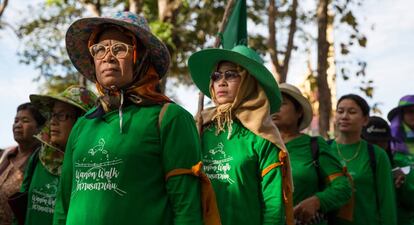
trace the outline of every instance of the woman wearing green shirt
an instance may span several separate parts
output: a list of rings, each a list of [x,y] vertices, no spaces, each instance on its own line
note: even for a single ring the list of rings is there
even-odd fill
[[[349,173],[353,179],[355,199],[354,205],[353,218],[352,222],[347,221],[337,218],[334,224],[343,225],[396,225],[396,213],[395,196],[390,162],[385,151],[376,146],[370,147],[365,140],[361,139],[361,134],[363,126],[367,124],[370,109],[366,101],[360,96],[353,94],[343,95],[338,101],[335,118],[335,124],[337,131],[337,136],[331,145],[331,149],[333,153],[337,154],[343,166],[347,167]]]
[[[245,46],[239,45],[230,50],[218,49],[207,49],[194,53],[189,59],[189,69],[194,82],[203,93],[212,99],[215,106],[202,111],[203,129],[201,136],[204,169],[213,184],[221,219],[223,225],[249,225],[292,224],[293,220],[291,204],[291,181],[289,159],[286,151],[277,129],[272,123],[270,114],[278,110],[281,100],[278,86],[271,73],[264,67],[262,59],[255,51]]]
[[[410,167],[411,169],[407,175],[403,185],[397,189],[398,225],[414,225],[414,172],[413,168],[414,160],[414,95],[406,95],[399,100],[399,105],[389,112],[388,119],[391,123],[391,133],[393,137],[393,141],[391,143],[391,148],[394,154],[394,158],[395,166],[400,167]]]
[[[281,83],[280,88],[282,95],[282,104],[279,112],[275,113],[272,117],[275,124],[279,129],[282,137],[289,152],[292,168],[292,172],[295,189],[293,194],[294,204],[294,213],[297,224],[327,224],[326,217],[322,216],[330,212],[337,210],[342,206],[346,204],[351,197],[352,191],[348,178],[343,174],[341,165],[337,157],[329,151],[330,147],[321,136],[313,138],[306,134],[299,132],[309,126],[313,117],[312,108],[307,98],[302,95],[299,89],[292,85],[285,83]]]
[[[93,107],[96,99],[95,95],[84,87],[72,86],[59,94],[43,95],[30,95],[32,104],[39,108],[43,114],[48,115],[50,119],[48,123],[36,137],[43,144],[38,154],[33,154],[25,171],[25,176],[20,192],[28,192],[28,201],[24,225],[33,225],[40,224],[45,225],[52,224],[55,201],[59,177],[60,176],[64,153],[69,134],[78,117],[80,117]]]
[[[96,84],[99,94],[99,105],[77,121],[71,133],[66,148],[54,217],[54,225],[111,225],[115,224],[130,225],[134,224],[149,225],[202,225],[200,193],[200,184],[197,177],[189,175],[178,175],[165,179],[171,170],[190,168],[201,160],[200,147],[194,121],[191,115],[181,107],[171,102],[169,98],[159,92],[159,81],[167,72],[170,60],[168,49],[150,30],[145,18],[130,12],[119,12],[109,17],[82,18],[76,21],[69,27],[66,36],[66,46],[70,60],[82,75]]]

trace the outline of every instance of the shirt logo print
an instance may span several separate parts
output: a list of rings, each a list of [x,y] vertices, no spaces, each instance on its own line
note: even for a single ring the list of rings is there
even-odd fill
[[[55,202],[57,190],[58,182],[58,178],[56,178],[50,183],[48,183],[42,187],[38,187],[34,188],[32,193],[31,200],[32,203],[31,208],[32,210],[46,213],[53,214],[54,212]]]
[[[89,149],[86,154],[82,159],[75,162],[75,173],[76,187],[74,192],[81,191],[110,191],[114,192],[120,196],[124,196],[127,192],[123,190],[119,187],[118,180],[120,174],[119,167],[122,163],[123,165],[123,160],[116,157],[111,157],[108,150],[104,147],[106,143],[104,138],[100,138],[95,146]]]
[[[209,179],[214,180],[219,180],[219,181],[231,184],[235,183],[236,182],[232,179],[231,179],[229,174],[228,173],[231,169],[231,163],[229,162],[233,161],[233,157],[231,156],[227,156],[226,152],[224,150],[224,144],[221,142],[216,145],[218,146],[208,150],[208,152],[204,157],[203,162],[204,160],[204,168]]]

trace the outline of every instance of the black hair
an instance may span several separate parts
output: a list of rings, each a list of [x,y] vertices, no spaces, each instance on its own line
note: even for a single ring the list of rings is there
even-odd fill
[[[360,108],[364,116],[369,116],[370,108],[370,107],[366,101],[365,99],[360,96],[356,94],[349,94],[341,96],[337,103],[337,108],[341,101],[348,99],[353,100]]]
[[[301,123],[303,119],[304,115],[304,111],[302,106],[296,99],[289,95],[289,94],[281,92],[282,96],[286,98],[290,101],[291,101],[294,106],[296,112],[302,112],[302,114],[300,118],[299,118],[297,122],[297,126],[299,126]]]
[[[42,127],[46,121],[46,119],[40,112],[32,103],[28,102],[26,103],[24,103],[18,106],[16,112],[23,111],[21,110],[25,110],[29,111],[35,120],[38,128]]]

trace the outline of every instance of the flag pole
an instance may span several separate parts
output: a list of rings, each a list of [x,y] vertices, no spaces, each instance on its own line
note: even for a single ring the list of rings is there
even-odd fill
[[[227,3],[224,13],[223,18],[220,24],[218,32],[213,46],[214,48],[218,48],[220,46],[222,33],[227,25],[229,14],[230,16],[235,2],[235,0],[229,0]],[[196,116],[197,125],[197,129],[200,135],[202,130],[203,120],[201,113],[203,111],[204,103],[204,94],[201,92],[199,92],[198,107],[198,108]]]

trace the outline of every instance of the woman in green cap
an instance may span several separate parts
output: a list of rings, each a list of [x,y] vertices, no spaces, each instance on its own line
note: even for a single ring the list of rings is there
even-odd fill
[[[396,167],[407,167],[412,168],[406,176],[405,181],[396,191],[397,195],[398,219],[398,225],[414,225],[414,172],[413,168],[414,160],[414,95],[405,95],[399,101],[398,106],[391,110],[388,114],[388,119],[391,123],[391,132],[393,139],[391,142],[391,148],[394,154],[393,157]]]
[[[351,185],[342,170],[342,166],[336,156],[331,153],[329,146],[322,137],[312,137],[300,131],[308,127],[311,122],[313,117],[312,108],[307,98],[303,96],[299,89],[291,84],[283,83],[279,85],[282,96],[282,104],[279,111],[272,115],[273,122],[279,129],[284,142],[289,153],[292,166],[292,173],[295,190],[293,194],[294,213],[296,224],[328,224],[327,217],[328,213],[338,210],[350,200],[352,193]],[[338,216],[343,216],[341,211]]]
[[[397,225],[395,197],[391,166],[386,152],[375,145],[369,144],[361,138],[362,129],[368,122],[370,108],[367,102],[363,98],[358,95],[352,94],[342,96],[338,101],[335,118],[335,124],[337,131],[337,135],[331,146],[332,153],[336,153],[343,166],[347,168],[350,175],[352,176],[355,196],[354,200],[353,221],[347,221],[340,218],[335,218],[334,224],[343,225]]]
[[[53,95],[30,95],[31,102],[45,115],[49,115],[49,120],[46,125],[36,137],[42,144],[41,150],[32,156],[26,168],[25,175],[20,192],[28,192],[27,199],[27,206],[24,223],[26,225],[45,224],[43,225],[52,224],[57,188],[63,160],[65,148],[71,130],[77,119],[93,107],[96,100],[96,96],[84,87],[75,86],[71,86],[61,93]],[[17,218],[20,224],[22,218]]]
[[[280,138],[277,128],[273,125],[270,115],[279,109],[281,98],[278,86],[271,73],[266,69],[260,56],[253,50],[245,46],[235,46],[232,50],[216,49],[207,49],[194,53],[189,59],[188,63],[192,78],[199,89],[214,102],[215,106],[202,111],[203,127],[201,137],[204,169],[214,188],[221,219],[223,225],[242,225],[293,224],[291,197],[292,188],[288,155]]]
[[[190,169],[201,160],[200,145],[193,117],[181,107],[171,102],[169,98],[159,92],[159,81],[167,72],[170,60],[168,49],[150,30],[145,18],[130,12],[119,12],[109,17],[80,18],[69,27],[66,36],[66,45],[70,60],[80,73],[95,84],[99,93],[99,105],[80,119],[74,127],[67,143],[55,210],[54,225],[112,225],[116,224],[129,225],[135,224],[148,225],[203,225],[200,195],[200,178],[180,172]]]

